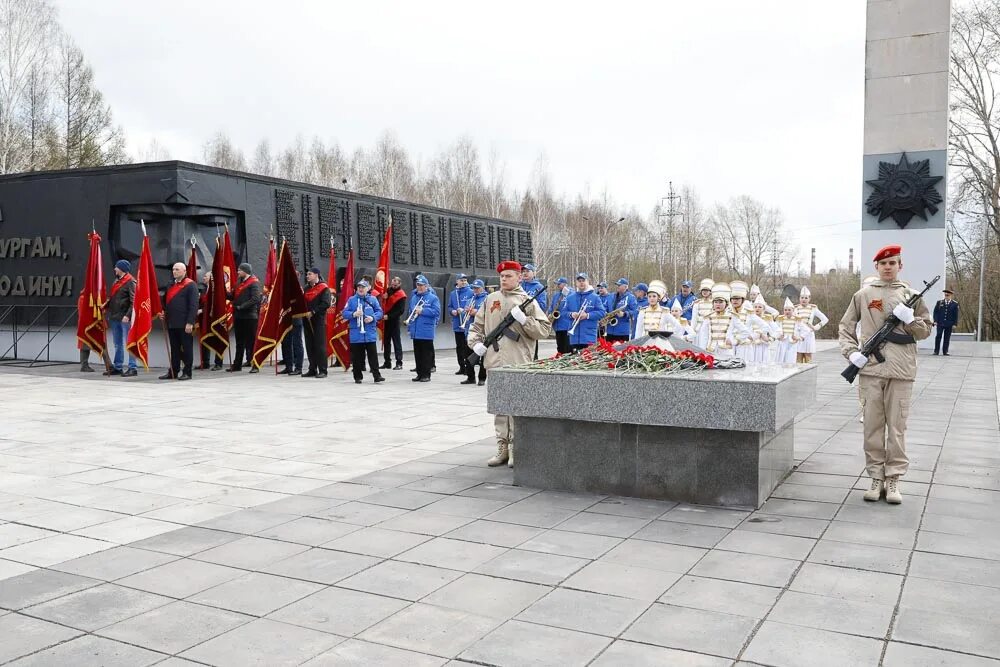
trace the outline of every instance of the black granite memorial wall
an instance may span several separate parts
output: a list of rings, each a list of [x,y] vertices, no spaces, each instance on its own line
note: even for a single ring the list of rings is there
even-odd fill
[[[342,277],[349,249],[354,248],[356,274],[374,274],[386,227],[393,221],[392,274],[400,276],[409,290],[416,273],[425,273],[443,300],[453,286],[453,276],[460,272],[483,278],[489,285],[497,282],[493,266],[502,259],[533,260],[532,233],[527,225],[366,195],[182,162],[173,161],[102,168],[17,174],[0,177],[0,305],[73,305],[86,267],[88,248],[87,233],[93,226],[102,236],[107,276],[116,259],[136,260],[142,244],[140,220],[145,221],[161,285],[167,282],[171,263],[188,260],[191,240],[195,241],[200,269],[210,267],[216,236],[228,226],[238,261],[250,261],[262,278],[270,234],[287,240],[298,268],[317,266],[326,274],[332,237],[337,254],[338,280]]]

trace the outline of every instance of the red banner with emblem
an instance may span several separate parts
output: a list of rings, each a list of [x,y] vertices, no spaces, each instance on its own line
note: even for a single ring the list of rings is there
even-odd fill
[[[87,235],[90,242],[90,252],[83,285],[78,302],[78,323],[77,330],[78,346],[81,350],[84,344],[100,356],[106,348],[106,326],[104,318],[104,310],[107,300],[100,245],[101,237],[95,231]]]
[[[270,295],[268,308],[261,321],[254,344],[252,359],[253,366],[259,369],[267,360],[271,353],[281,342],[292,326],[292,319],[302,317],[309,312],[306,306],[305,297],[295,269],[287,243],[283,242],[278,262],[275,279]]]
[[[155,267],[151,255],[148,237],[143,223],[143,242],[136,279],[136,289],[131,319],[131,326],[129,330],[126,347],[131,354],[142,362],[145,369],[149,369],[148,338],[152,330],[153,320],[163,311],[156,278]]]
[[[350,348],[348,323],[340,314],[354,292],[354,258],[353,249],[350,250],[345,272],[340,289],[334,302],[335,306],[327,312],[327,355],[335,357],[346,371],[350,366]],[[335,278],[331,278],[331,282],[335,282]]]

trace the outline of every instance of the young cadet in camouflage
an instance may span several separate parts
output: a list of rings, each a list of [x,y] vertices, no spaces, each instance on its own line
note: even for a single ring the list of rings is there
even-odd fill
[[[908,469],[904,435],[917,368],[916,341],[926,338],[931,334],[931,319],[926,305],[921,300],[913,310],[904,303],[911,293],[906,284],[897,279],[903,265],[900,245],[889,245],[879,250],[874,257],[878,278],[855,293],[839,325],[839,341],[842,354],[860,369],[858,377],[864,402],[864,447],[867,471],[872,480],[870,488],[864,495],[866,501],[878,501],[884,492],[887,502],[897,504],[902,502],[899,479]],[[882,363],[859,352],[860,346],[880,328],[891,312],[901,321],[880,351],[886,360]]]

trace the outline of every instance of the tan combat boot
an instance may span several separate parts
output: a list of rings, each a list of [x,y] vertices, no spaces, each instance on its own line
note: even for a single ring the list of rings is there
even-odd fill
[[[513,441],[508,446],[508,467],[513,469],[514,465],[514,452]]]
[[[902,500],[902,496],[900,490],[900,485],[898,476],[893,476],[886,479],[886,501],[891,504],[901,504]]]
[[[508,462],[509,458],[509,452],[508,443],[504,441],[498,441],[497,446],[497,452],[495,456],[489,459],[487,463],[489,467],[496,467]]]
[[[883,480],[872,478],[870,489],[865,492],[863,497],[865,501],[878,501],[881,497],[883,490]]]

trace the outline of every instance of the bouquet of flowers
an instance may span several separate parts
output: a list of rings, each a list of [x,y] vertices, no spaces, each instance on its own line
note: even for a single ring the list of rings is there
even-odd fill
[[[597,343],[581,350],[575,354],[557,354],[551,358],[538,360],[518,367],[539,371],[609,371],[626,374],[655,374],[685,372],[698,372],[715,367],[715,359],[710,355],[695,352],[691,350],[667,351],[654,346],[619,345],[617,348],[605,340],[599,339]]]

